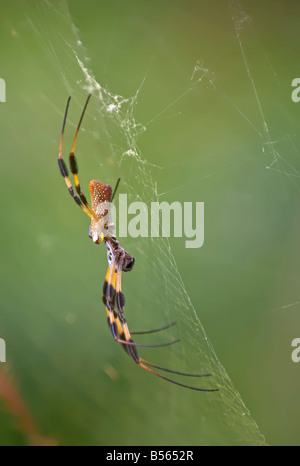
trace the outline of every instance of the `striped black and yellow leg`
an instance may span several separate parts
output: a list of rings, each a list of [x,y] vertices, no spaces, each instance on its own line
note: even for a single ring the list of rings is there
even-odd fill
[[[127,353],[136,361],[139,360],[135,346],[146,347],[158,347],[169,346],[179,342],[178,340],[156,345],[150,345],[137,343],[132,340],[126,320],[123,314],[124,310],[123,309],[125,299],[121,292],[121,288],[122,259],[117,262],[116,258],[110,267],[108,268],[103,289],[103,301],[106,307],[108,322],[113,336],[116,341],[122,344]],[[118,295],[117,303],[118,313],[116,313],[115,308],[116,296]],[[134,348],[131,352],[129,347]],[[118,291],[116,293],[116,282]]]
[[[114,338],[117,342],[121,343],[129,356],[136,362],[138,366],[152,374],[164,380],[182,387],[198,391],[211,392],[219,390],[217,389],[204,389],[190,386],[166,377],[152,369],[154,368],[181,376],[200,377],[207,377],[211,374],[197,375],[184,373],[164,368],[151,363],[139,357],[136,346],[143,346],[147,347],[156,346],[166,346],[164,345],[141,345],[134,342],[131,337],[126,320],[123,314],[125,301],[124,295],[122,294],[121,287],[122,259],[117,263],[115,259],[113,263],[108,269],[106,276],[103,293],[103,299],[106,305],[106,309],[110,328]],[[115,310],[115,302],[117,304],[118,314]],[[177,340],[170,344],[177,343]]]
[[[116,313],[114,309],[115,297],[115,293],[116,271],[115,273],[116,262],[114,261],[111,267],[108,268],[103,288],[103,301],[106,307],[107,317],[109,326],[114,339],[118,339],[120,335],[123,331],[121,326],[117,319]]]
[[[83,192],[82,192],[78,178],[78,165],[75,156],[76,155],[72,152],[71,151],[69,158],[70,165],[71,171],[74,177],[75,187],[81,201],[84,206],[89,213],[91,218],[93,218],[98,221],[98,217],[93,210],[89,204]]]
[[[123,346],[127,352],[141,368],[162,379],[171,383],[187,388],[198,391],[219,391],[216,389],[205,389],[194,387],[178,382],[166,377],[152,369],[154,368],[174,374],[183,376],[196,377],[207,377],[211,374],[189,374],[164,368],[151,363],[139,357],[137,350],[135,346],[137,344],[133,342],[130,333],[124,314],[125,298],[122,292],[121,287],[122,265],[122,260],[120,260],[117,265],[116,282],[116,289],[115,296],[116,304],[118,311],[118,316],[122,325],[124,332],[121,338],[125,338],[127,344]]]
[[[133,358],[135,362],[139,363],[140,359],[138,355],[137,351],[134,345],[135,344],[131,337],[127,322],[124,316],[124,312],[125,298],[122,292],[121,287],[122,262],[122,259],[120,259],[117,266],[116,281],[116,305],[118,312],[118,317],[121,323],[123,329],[123,333],[120,337],[121,339],[126,341],[126,344],[123,344],[123,346],[129,356]]]
[[[115,341],[121,343],[126,352],[135,360],[139,358],[134,347],[134,343],[131,338],[126,321],[123,316],[119,313],[117,314],[115,310],[116,290],[116,281],[117,277],[116,268],[116,261],[114,261],[112,265],[108,268],[103,289],[103,300],[106,307],[108,322],[112,334]]]
[[[68,171],[64,161],[62,157],[60,156],[59,155],[58,162],[60,170],[60,171],[64,179],[70,194],[73,198],[77,205],[82,208],[82,209],[90,218],[94,218],[93,214],[85,207],[81,200],[78,196],[74,191],[71,183],[68,176]]]
[[[84,204],[80,198],[74,191],[68,175],[68,170],[66,165],[62,157],[62,146],[65,126],[70,100],[69,96],[67,103],[64,117],[62,129],[61,134],[59,151],[58,158],[58,163],[61,174],[64,179],[69,192],[72,197],[76,203],[89,217],[97,219],[97,218],[93,211],[87,208]]]
[[[78,194],[83,204],[90,213],[97,221],[98,219],[93,210],[89,204],[84,194],[81,189],[78,177],[78,164],[75,155],[75,147],[78,135],[84,115],[89,101],[92,94],[89,94],[87,99],[79,121],[76,131],[71,151],[69,157],[70,168],[72,173],[74,177],[75,187]]]

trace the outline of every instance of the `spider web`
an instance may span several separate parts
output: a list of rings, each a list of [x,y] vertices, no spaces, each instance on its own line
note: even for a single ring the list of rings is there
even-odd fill
[[[181,339],[181,343],[162,352],[158,351],[145,355],[146,359],[178,370],[213,374],[209,380],[201,380],[202,385],[208,388],[219,387],[219,393],[198,395],[159,381],[138,370],[134,365],[107,336],[105,358],[99,358],[110,383],[114,385],[114,396],[120,400],[121,407],[113,405],[99,422],[115,429],[113,439],[103,436],[98,439],[96,433],[93,441],[106,444],[130,444],[134,439],[142,418],[144,442],[155,444],[172,442],[173,437],[168,431],[167,425],[171,426],[176,435],[174,442],[185,444],[265,444],[264,438],[219,359],[201,323],[201,306],[195,310],[181,277],[168,238],[156,238],[120,239],[121,244],[136,258],[135,272],[125,275],[123,288],[127,301],[125,312],[130,328],[134,330],[153,328],[175,321],[177,326],[162,334],[156,336],[156,342],[175,337]],[[242,118],[261,140],[262,152],[267,152],[270,157],[267,167],[285,174],[299,176],[298,172],[279,152],[269,130],[244,46],[242,36],[243,28],[249,29],[252,21],[236,1],[230,5],[233,13],[233,27],[251,86],[259,117],[253,120],[243,112],[223,89],[212,65],[208,67],[204,60],[198,60],[189,72],[191,80],[182,93],[163,108],[145,124],[139,122],[136,115],[147,79],[147,72],[131,97],[124,97],[117,91],[111,91],[110,85],[95,76],[89,54],[89,46],[81,40],[81,32],[73,21],[66,1],[55,1],[43,0],[28,8],[28,20],[48,61],[52,64],[53,76],[58,76],[66,96],[71,95],[72,99],[65,139],[65,152],[71,140],[67,133],[74,132],[79,114],[88,92],[93,94],[83,126],[78,145],[78,158],[84,184],[90,175],[112,185],[120,174],[122,181],[121,192],[128,194],[128,203],[139,200],[148,203],[160,200],[163,195],[158,188],[158,182],[164,171],[159,165],[151,162],[151,155],[145,156],[139,147],[139,138],[155,123],[159,123],[191,93],[205,89],[223,98]],[[95,379],[93,387],[80,386],[82,396],[93,396],[94,403],[103,406],[103,394],[99,379]],[[95,280],[94,287],[100,287],[105,268],[98,268],[106,256],[93,249],[93,254],[99,254],[93,266]],[[58,108],[52,104],[49,95],[46,102],[57,115],[57,119],[62,121],[65,102]],[[101,327],[99,318],[98,327],[89,329],[106,338],[107,328]],[[80,429],[80,421],[69,411],[69,421]],[[111,420],[117,418],[119,426],[114,426]],[[99,316],[103,309],[99,299]],[[121,373],[125,381],[119,382]],[[67,196],[61,201],[70,202]],[[131,432],[125,431],[128,423]],[[51,134],[58,130],[51,128]],[[172,187],[166,194],[172,194]],[[144,342],[154,342],[150,338]],[[58,148],[58,136],[55,142]]]

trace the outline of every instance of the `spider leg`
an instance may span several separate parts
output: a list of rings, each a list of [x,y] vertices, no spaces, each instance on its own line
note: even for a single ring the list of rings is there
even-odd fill
[[[143,344],[137,343],[132,340],[131,335],[128,328],[127,322],[124,316],[124,312],[125,298],[121,290],[121,276],[123,268],[123,256],[119,261],[117,265],[116,282],[116,304],[118,311],[118,317],[121,323],[123,329],[123,333],[120,339],[116,340],[127,346],[154,347],[159,347],[168,346],[179,342],[179,339],[175,340],[165,343],[154,345]]]
[[[108,321],[111,331],[113,338],[116,340],[123,331],[120,323],[116,313],[114,309],[115,297],[115,289],[116,275],[115,271],[116,265],[116,261],[114,261],[110,267],[109,265],[107,272],[103,288],[103,301],[106,307]]]
[[[156,333],[167,329],[172,327],[172,326],[176,325],[176,322],[173,322],[167,325],[156,329],[152,329],[147,331],[131,331],[131,334],[134,335],[140,335],[145,334]]]
[[[180,341],[178,340],[174,340],[170,342],[154,345],[142,344],[134,342],[131,337],[128,328],[126,320],[121,311],[117,314],[115,310],[116,290],[116,279],[118,289],[118,283],[116,270],[117,264],[116,258],[108,268],[103,289],[103,301],[106,307],[108,322],[114,339],[121,344],[128,354],[135,360],[137,356],[135,355],[136,351],[135,346],[146,347],[157,347],[170,346]],[[130,347],[134,349],[131,352]],[[120,266],[122,270],[122,265],[120,265]]]
[[[182,387],[197,391],[206,392],[216,392],[220,390],[218,389],[206,389],[195,387],[180,383],[172,379],[170,379],[154,371],[148,367],[141,361],[144,361],[140,359],[138,363],[139,366],[144,369],[162,379],[169,382]],[[188,375],[186,374],[180,373],[180,375]],[[173,371],[168,370],[168,372],[172,372],[173,374]]]
[[[128,327],[127,323],[123,314],[124,310],[125,300],[124,296],[121,290],[122,259],[122,258],[117,262],[116,283],[116,290],[115,294],[116,304],[118,311],[118,317],[124,331],[117,340],[124,344],[122,345],[126,351],[134,360],[141,368],[164,380],[182,387],[198,391],[209,392],[214,392],[219,390],[217,389],[204,389],[191,386],[184,384],[168,378],[149,368],[148,366],[164,371],[178,375],[188,376],[195,377],[207,377],[211,374],[197,375],[184,373],[160,367],[153,364],[139,357],[136,347],[134,347],[138,345],[132,340]],[[125,338],[127,344],[125,345],[120,339]],[[131,346],[127,346],[129,341]],[[174,325],[174,323],[166,327]],[[161,329],[155,329],[158,331]]]
[[[67,103],[62,128],[60,142],[58,158],[58,163],[60,172],[64,179],[69,192],[72,197],[76,203],[90,218],[97,218],[95,214],[86,207],[78,195],[74,191],[68,175],[68,170],[63,158],[62,157],[62,147],[64,132],[69,105],[71,97],[69,97]]]
[[[98,220],[97,216],[89,204],[84,194],[81,189],[78,177],[78,164],[75,155],[75,147],[78,135],[84,115],[91,96],[90,93],[88,96],[80,118],[76,131],[73,143],[69,157],[70,168],[74,178],[75,186],[77,192],[82,202],[86,208],[90,213],[92,217]]]
[[[140,357],[141,362],[149,366],[156,368],[156,369],[171,373],[184,376],[193,377],[201,377],[199,378],[205,377],[209,377],[212,375],[210,374],[199,374],[185,373],[168,369],[151,363],[141,358]]]
[[[121,180],[119,177],[117,181],[112,195],[110,201],[112,203],[117,191],[119,184]]]
[[[115,341],[122,343],[123,349],[124,347],[126,351],[134,360],[138,359],[138,356],[134,346],[134,344],[130,337],[126,341],[126,335],[124,331],[123,326],[120,321],[119,317],[116,312],[114,308],[115,304],[116,292],[115,290],[117,274],[116,273],[116,267],[117,263],[115,258],[112,265],[108,267],[103,289],[103,300],[106,307],[107,315],[108,319],[108,323],[110,327],[112,335]]]

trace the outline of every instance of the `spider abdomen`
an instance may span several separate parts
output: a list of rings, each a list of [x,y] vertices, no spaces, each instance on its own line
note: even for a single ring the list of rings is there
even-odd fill
[[[97,218],[92,218],[91,223],[91,235],[94,242],[98,244],[102,242],[106,236],[110,235],[113,232],[114,226],[112,222],[111,211],[111,203],[112,189],[110,185],[106,185],[97,180],[92,180],[89,184],[89,188],[91,196],[92,204],[92,208],[95,213]]]

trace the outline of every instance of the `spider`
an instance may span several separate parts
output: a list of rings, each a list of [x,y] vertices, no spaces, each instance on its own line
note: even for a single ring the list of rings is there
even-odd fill
[[[138,355],[137,347],[160,347],[175,344],[178,340],[156,345],[149,345],[137,343],[133,341],[131,334],[142,334],[158,332],[174,326],[175,322],[163,327],[153,330],[142,332],[130,332],[124,314],[125,299],[121,289],[121,282],[122,272],[130,272],[133,268],[135,259],[122,247],[113,233],[113,225],[111,221],[110,206],[116,193],[120,180],[118,179],[114,190],[108,185],[93,179],[89,184],[92,205],[90,205],[81,189],[78,177],[78,167],[74,152],[78,134],[91,94],[89,94],[83,109],[76,131],[69,158],[70,168],[74,178],[76,193],[70,180],[67,167],[62,156],[62,148],[65,126],[71,97],[68,98],[62,127],[58,157],[59,168],[70,194],[78,206],[90,217],[89,236],[96,245],[104,242],[107,249],[108,266],[103,289],[103,301],[106,308],[108,323],[114,340],[120,343],[128,354],[138,366],[164,380],[188,389],[209,392],[219,391],[216,389],[204,389],[182,384],[155,371],[155,369],[178,375],[193,377],[209,377],[211,374],[193,374],[180,372],[158,366],[143,359]]]

